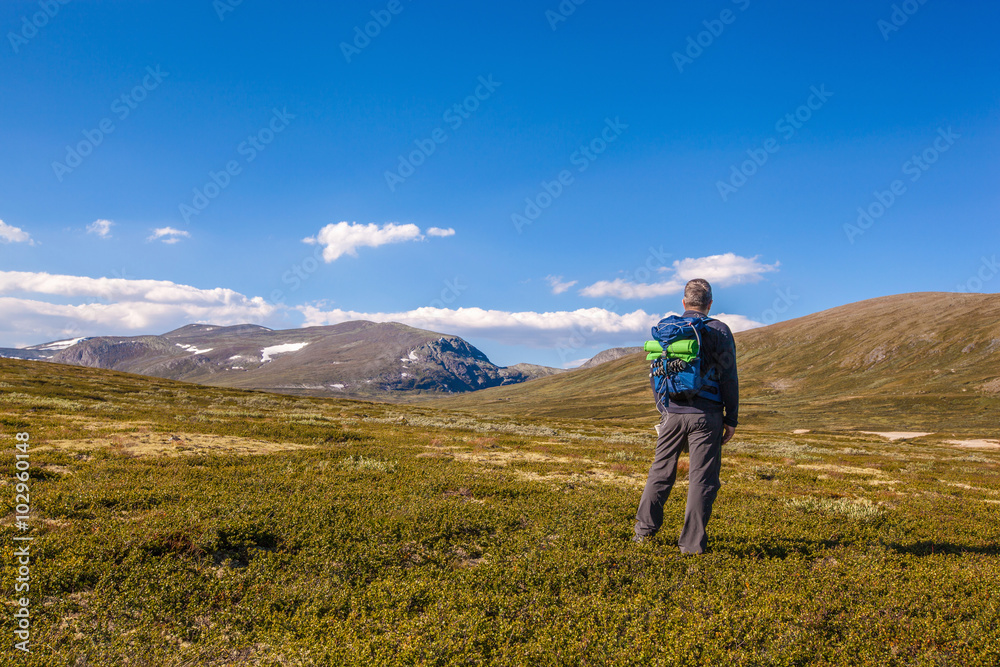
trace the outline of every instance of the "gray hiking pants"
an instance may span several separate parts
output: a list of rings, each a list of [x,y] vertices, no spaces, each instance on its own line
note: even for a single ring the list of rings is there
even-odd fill
[[[659,530],[663,521],[663,506],[670,493],[675,481],[678,457],[683,449],[688,448],[690,455],[689,484],[684,523],[678,544],[684,553],[703,553],[707,545],[706,526],[710,517],[713,503],[720,486],[720,475],[723,428],[723,415],[719,413],[705,413],[691,414],[662,414],[654,461],[649,471],[646,484],[636,515],[635,536],[651,536]]]

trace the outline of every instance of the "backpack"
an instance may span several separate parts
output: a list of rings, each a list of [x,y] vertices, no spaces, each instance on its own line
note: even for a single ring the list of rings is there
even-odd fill
[[[708,317],[685,317],[674,315],[662,319],[652,330],[654,340],[646,342],[644,348],[647,353],[647,360],[651,361],[650,373],[652,388],[656,397],[657,407],[666,410],[666,397],[688,403],[697,396],[721,403],[721,393],[717,379],[710,376],[702,342],[707,329],[707,323],[715,320]]]

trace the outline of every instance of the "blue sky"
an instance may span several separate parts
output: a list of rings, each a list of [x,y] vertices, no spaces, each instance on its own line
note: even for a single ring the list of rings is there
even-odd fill
[[[641,344],[660,315],[678,309],[683,280],[702,275],[715,284],[715,309],[736,329],[766,324],[877,296],[916,291],[998,291],[1000,48],[995,38],[1000,7],[990,2],[774,2],[718,0],[693,6],[590,0],[477,4],[404,0],[330,3],[216,0],[120,2],[6,0],[0,6],[0,304],[0,346],[20,346],[79,335],[161,333],[195,320],[227,325],[248,320],[281,329],[360,318],[395,320],[465,337],[502,365],[525,361],[563,367],[611,346]]]

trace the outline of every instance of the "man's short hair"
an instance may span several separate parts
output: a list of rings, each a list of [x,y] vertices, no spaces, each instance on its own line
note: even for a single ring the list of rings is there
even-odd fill
[[[709,283],[703,279],[693,279],[687,282],[684,292],[684,299],[688,307],[699,309],[707,308],[713,302],[712,289]]]

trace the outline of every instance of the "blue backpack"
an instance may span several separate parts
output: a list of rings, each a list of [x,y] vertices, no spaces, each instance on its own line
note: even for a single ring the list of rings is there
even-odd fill
[[[665,318],[652,328],[653,341],[646,342],[647,360],[651,360],[650,377],[658,408],[666,409],[666,397],[689,403],[695,396],[722,403],[719,383],[708,371],[708,364],[704,359],[702,342],[709,322],[714,320],[708,317],[685,317],[673,315]]]

